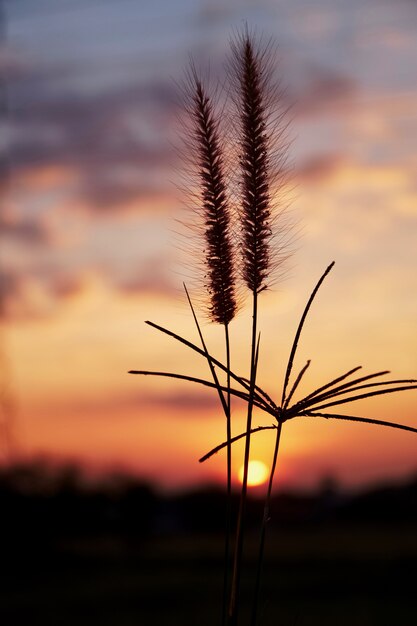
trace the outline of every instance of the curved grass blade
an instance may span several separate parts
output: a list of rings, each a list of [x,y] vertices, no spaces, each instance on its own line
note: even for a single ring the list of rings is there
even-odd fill
[[[349,389],[349,387],[353,387],[357,384],[360,389],[358,383],[391,373],[387,370],[354,379],[342,385],[333,388],[322,394],[311,394],[297,403],[291,408],[297,411],[302,409],[303,407],[323,401],[336,395],[354,391],[354,389]],[[389,384],[384,382],[378,384]],[[309,402],[306,398],[310,398]],[[374,384],[373,382],[370,386]]]
[[[212,456],[220,451],[227,446],[228,442],[224,442],[211,450],[198,460],[202,463],[209,459]],[[269,426],[261,426],[251,429],[251,434],[265,430],[277,429],[278,425],[271,425]],[[234,437],[230,440],[232,444],[245,437],[247,433],[246,431]]]
[[[145,321],[146,324],[175,339],[206,358],[206,352],[191,342],[171,331],[151,321]],[[230,376],[244,388],[249,391],[250,385],[243,379],[230,370]],[[211,362],[222,370],[227,373],[227,367],[224,365],[214,357],[210,355]],[[269,406],[265,400],[257,393],[255,393],[258,401],[263,404],[266,408],[273,409],[273,407]],[[266,393],[262,391],[262,396],[267,397]]]
[[[362,369],[362,366],[357,366],[344,374],[334,379],[322,386],[317,389],[306,396],[295,405],[293,406],[297,406],[329,388],[345,379],[360,369]]]
[[[228,406],[226,401],[210,355],[207,348],[195,311],[187,288],[184,282],[183,285],[186,295],[201,342],[204,352],[206,358],[220,399],[223,409],[227,419],[230,419],[230,407]]]
[[[309,417],[320,417],[328,419],[333,419],[349,421],[366,423],[394,428],[408,431],[417,433],[417,429],[406,425],[400,424],[393,422],[375,419],[371,418],[367,418],[354,416],[350,416],[338,414],[321,413],[313,412],[306,412],[300,415],[302,417],[304,416]]]
[[[168,372],[142,370],[131,370],[127,373],[135,375],[154,376],[171,378],[188,381],[208,387],[217,389],[217,385],[213,382],[195,377]],[[230,393],[235,396],[247,402],[249,401],[249,395],[245,392],[230,388]],[[255,406],[277,418],[277,412],[271,408],[259,403],[255,400],[254,402]],[[219,385],[219,389],[223,392],[227,392],[228,387],[226,386]]]
[[[311,402],[302,405],[308,407],[309,405],[314,404],[343,395],[350,393],[354,393],[360,390],[369,388],[368,389],[377,387],[386,386],[397,384],[402,384],[409,383],[407,384],[417,383],[417,379],[399,379],[397,380],[387,381],[376,383],[370,383],[363,385],[358,385],[351,388],[347,388],[339,390],[335,389],[332,393],[324,394],[321,396],[316,398]],[[299,407],[301,411],[303,407]]]
[[[301,370],[296,379],[293,386],[284,403],[283,408],[285,410],[294,394],[304,374],[310,365],[311,361],[312,360],[308,360],[306,364]]]
[[[311,294],[304,310],[298,327],[295,336],[289,358],[285,376],[282,397],[282,405],[284,405],[286,398],[286,392],[293,365],[294,359],[298,345],[298,343],[304,324],[306,318],[313,301],[321,285],[328,274],[336,263],[333,261],[327,268],[319,280]]]
[[[297,415],[300,417],[319,417],[327,419],[332,419],[341,420],[378,425],[407,431],[417,433],[417,428],[393,422],[369,418],[339,414],[321,413],[314,411],[307,411]],[[223,442],[211,450],[198,460],[200,463],[204,462],[227,446],[227,442]],[[277,429],[278,425],[272,425],[270,426],[262,426],[252,429],[251,434],[265,430]],[[231,443],[234,443],[246,436],[246,431],[232,438]]]
[[[298,417],[319,417],[327,419],[332,419],[379,425],[407,431],[417,433],[417,428],[393,422],[369,418],[339,414],[323,413],[310,411],[306,411],[299,414]],[[223,442],[223,443],[215,447],[198,460],[200,462],[204,462],[227,446],[227,442]],[[279,426],[273,425],[269,426],[262,426],[252,429],[251,434],[265,430],[275,429]],[[246,431],[232,438],[231,442],[233,443],[243,438],[246,434]]]
[[[270,396],[269,394],[256,384],[255,386],[255,390],[260,394],[258,395],[263,396],[263,397],[270,406],[276,409],[280,408],[278,406]],[[249,385],[250,382],[249,379],[245,378],[242,377],[242,381],[244,381]]]
[[[343,399],[318,406],[315,409],[313,406],[313,410],[320,410],[328,407],[351,402],[379,395],[383,395],[396,392],[408,390],[417,389],[417,385],[411,385],[404,387],[398,387],[391,389],[387,389],[368,393],[348,398]]]

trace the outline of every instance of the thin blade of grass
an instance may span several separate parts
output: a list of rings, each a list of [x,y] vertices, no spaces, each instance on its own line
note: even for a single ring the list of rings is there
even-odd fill
[[[177,334],[151,321],[148,320],[144,323],[175,339],[184,345],[206,358],[204,350]],[[230,376],[243,387],[249,391],[250,385],[246,383],[244,379],[235,374],[231,369],[230,372]],[[227,367],[214,357],[210,355],[212,363],[227,373]],[[266,406],[268,406],[263,398],[256,393],[258,401]],[[265,391],[261,394],[266,397]],[[268,407],[271,409],[274,407]]]
[[[257,566],[255,581],[255,587],[254,600],[251,619],[251,626],[256,626],[258,622],[258,612],[260,595],[261,581],[264,558],[265,545],[267,525],[270,519],[270,511],[272,491],[273,482],[277,463],[279,448],[283,424],[281,421],[277,427],[275,444],[273,457],[264,506],[264,510],[261,528]],[[299,376],[303,374],[303,370],[307,369],[309,363],[305,366]]]
[[[250,380],[249,399],[247,405],[246,435],[245,439],[243,469],[242,485],[236,526],[234,559],[232,573],[232,581],[230,594],[229,611],[229,622],[230,626],[237,626],[238,622],[239,599],[241,578],[244,538],[244,523],[246,514],[248,475],[253,412],[256,394],[255,388],[259,355],[260,335],[257,330],[258,295],[254,291],[253,296],[252,330],[251,345]]]
[[[255,357],[254,361],[255,367],[255,371],[257,371],[258,364],[259,358],[259,351],[261,334],[259,331],[258,336],[257,342],[256,344]]]
[[[286,392],[293,365],[294,359],[298,345],[298,343],[304,324],[306,318],[313,301],[322,283],[333,267],[335,263],[334,260],[326,269],[316,285],[310,296],[299,323],[295,336],[289,358],[285,376],[281,404],[284,405],[286,398]]]
[[[306,371],[310,365],[311,361],[312,360],[308,360],[306,364],[301,370],[298,375],[284,403],[283,408],[284,410],[287,407],[296,390]]]
[[[187,288],[184,282],[183,285],[186,295],[193,317],[200,339],[213,379],[226,417],[230,418],[230,409],[227,404],[216,373],[212,360],[207,348],[200,326]]]
[[[306,396],[296,404],[299,404],[322,392],[345,379],[360,369],[362,369],[362,366],[357,366],[344,374],[334,379],[322,386],[318,388]]]
[[[349,398],[339,400],[315,407],[313,410],[320,410],[327,407],[334,406],[372,397],[374,396],[383,395],[396,392],[417,389],[417,385],[412,385],[404,387],[397,387],[392,389],[388,389],[362,394]]]
[[[264,398],[270,406],[278,410],[278,406],[270,396],[269,394],[256,384],[255,386],[255,390],[257,391],[259,395],[263,396]],[[246,382],[249,385],[250,382],[249,379],[245,378],[242,377],[242,380]]]
[[[355,389],[348,389],[357,385],[362,382],[390,373],[388,370],[386,370],[361,377],[350,381],[342,385],[333,388],[322,394],[311,394],[294,405],[290,410],[291,411],[297,412],[304,407],[320,402],[340,393],[346,393],[351,392]],[[385,382],[378,384],[386,384]]]
[[[212,456],[220,451],[227,446],[227,441],[220,444],[211,450],[198,460],[202,463],[209,459]],[[258,432],[265,430],[276,429],[278,425],[272,425],[268,426],[261,426],[251,429],[251,435]],[[236,436],[231,439],[231,443],[234,443],[239,440],[245,437],[247,433],[246,431]]]
[[[211,388],[217,389],[217,385],[210,381],[187,375],[183,375],[175,373],[158,371],[138,370],[131,370],[127,373],[135,375],[154,376],[172,378],[179,380],[182,380],[199,384]],[[249,395],[245,392],[230,388],[230,393],[235,396],[247,402],[249,401]],[[270,407],[266,408],[263,404],[259,404],[255,399],[254,405],[273,416],[277,419],[277,412]],[[218,385],[222,392],[227,392],[228,388],[227,386]]]
[[[223,320],[225,331],[227,375],[227,382],[225,392],[220,384],[216,371],[211,359],[192,301],[185,283],[183,283],[184,289],[207,361],[224,413],[226,420],[226,430],[228,443],[227,448],[227,496],[225,540],[224,567],[223,596],[222,621],[222,625],[225,626],[227,617],[227,601],[229,570],[231,527],[231,462],[231,406],[230,364],[230,347],[228,327],[228,321]]]
[[[373,388],[377,387],[386,386],[397,384],[402,384],[409,383],[407,384],[417,383],[417,379],[399,379],[397,380],[380,382],[378,383],[370,383],[340,390],[339,391],[335,390],[331,393],[326,394],[315,399],[314,404],[343,395],[350,393],[355,393],[360,390]],[[308,406],[309,402],[308,404],[303,406]]]
[[[389,427],[417,433],[417,428],[393,422],[369,418],[339,414],[323,413],[315,411],[306,411],[299,414],[298,417],[319,417],[327,419],[332,419],[366,423]],[[227,442],[223,442],[211,450],[198,460],[200,463],[204,462],[227,446]],[[272,425],[270,426],[262,426],[252,429],[251,434],[265,430],[277,429],[277,425]],[[246,436],[246,431],[232,438],[231,442],[234,443]]]
[[[417,429],[406,425],[400,424],[393,422],[375,419],[371,418],[367,418],[354,416],[350,416],[338,414],[321,413],[313,412],[306,412],[300,415],[302,416],[311,417],[320,417],[328,419],[333,419],[349,421],[366,423],[394,428],[408,431],[417,433]]]

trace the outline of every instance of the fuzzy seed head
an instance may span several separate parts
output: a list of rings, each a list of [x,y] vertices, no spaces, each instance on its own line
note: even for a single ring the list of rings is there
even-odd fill
[[[266,131],[262,59],[255,49],[253,42],[249,36],[245,36],[236,50],[239,73],[240,100],[241,145],[240,162],[242,175],[241,182],[241,213],[243,236],[243,278],[248,288],[255,293],[265,288],[270,264],[270,241],[272,234],[270,220],[271,216],[270,205],[269,177],[268,140]]]
[[[210,299],[209,312],[212,320],[227,325],[233,318],[236,312],[234,257],[231,239],[229,210],[224,179],[224,167],[218,132],[218,123],[215,118],[212,103],[201,81],[194,74],[194,85],[193,112],[198,150],[198,168],[199,174],[206,249],[205,254],[205,261],[207,273],[207,287]]]
[[[241,172],[239,193],[242,247],[242,277],[247,287],[254,293],[258,293],[267,287],[267,280],[271,267],[270,261],[272,232],[270,190],[270,180],[269,135],[267,129],[266,97],[268,88],[267,64],[263,51],[259,49],[250,33],[246,31],[233,42],[232,47],[233,56],[231,65],[232,79],[236,91],[235,102],[239,119],[237,134],[239,146],[239,159]]]

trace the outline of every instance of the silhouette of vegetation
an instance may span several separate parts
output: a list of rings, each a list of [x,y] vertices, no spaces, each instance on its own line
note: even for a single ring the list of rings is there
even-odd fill
[[[417,428],[389,421],[331,412],[333,407],[381,395],[417,389],[417,379],[378,381],[388,370],[352,378],[360,366],[339,375],[298,401],[293,400],[300,382],[311,364],[308,360],[292,382],[294,363],[303,328],[312,304],[324,280],[334,266],[334,261],[328,266],[310,295],[296,331],[283,382],[281,400],[274,400],[257,383],[257,368],[260,355],[260,336],[258,328],[259,295],[268,288],[274,271],[281,273],[283,264],[287,257],[291,230],[283,212],[284,206],[274,207],[274,195],[283,193],[288,156],[286,110],[282,107],[279,88],[271,88],[271,44],[264,45],[246,28],[232,43],[232,59],[230,63],[231,104],[229,114],[232,120],[234,146],[229,151],[236,159],[238,173],[227,182],[222,135],[227,136],[220,119],[194,66],[189,77],[188,92],[193,123],[192,135],[199,162],[197,173],[201,193],[195,210],[200,211],[205,237],[205,261],[207,269],[207,285],[210,298],[209,311],[212,320],[224,324],[226,331],[226,364],[222,363],[209,352],[187,289],[186,294],[199,335],[202,348],[171,331],[151,322],[147,323],[203,356],[207,360],[213,381],[169,372],[132,369],[131,374],[171,377],[216,389],[226,418],[227,439],[201,458],[201,463],[223,448],[227,449],[227,488],[229,513],[232,504],[230,463],[232,443],[244,438],[243,480],[237,516],[231,583],[228,589],[228,560],[230,521],[227,525],[222,623],[231,626],[236,626],[239,621],[243,547],[251,436],[263,430],[275,430],[275,446],[262,519],[250,623],[255,626],[259,623],[258,612],[261,575],[264,559],[266,530],[270,517],[273,482],[283,427],[286,421],[301,417],[332,419],[366,423],[417,432]],[[228,328],[236,310],[234,278],[238,274],[252,297],[252,326],[250,334],[249,378],[232,372]],[[231,434],[231,396],[243,399],[247,404],[246,430],[236,437]],[[234,229],[239,235],[239,246],[231,246],[232,216],[229,212],[228,187],[237,201]],[[275,418],[276,424],[252,428],[252,419],[254,407]],[[218,369],[226,374],[226,383],[222,385],[217,374]],[[232,379],[239,387],[232,387]]]
[[[223,395],[215,369],[211,360],[187,289],[184,285],[187,297],[205,354],[226,418],[227,464],[227,495],[225,545],[224,588],[223,594],[225,607],[227,597],[230,550],[231,519],[232,461],[231,443],[230,350],[229,324],[235,316],[237,305],[235,290],[235,273],[231,226],[231,213],[224,171],[224,162],[219,125],[215,112],[215,105],[192,63],[185,87],[185,99],[188,116],[192,120],[188,135],[188,152],[198,155],[197,168],[192,170],[199,182],[196,202],[198,207],[197,218],[204,251],[204,267],[205,285],[209,298],[208,313],[212,321],[223,325],[225,334],[225,349],[227,376],[226,389]]]

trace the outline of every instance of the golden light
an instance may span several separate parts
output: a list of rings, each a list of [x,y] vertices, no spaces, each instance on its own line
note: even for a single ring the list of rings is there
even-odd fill
[[[267,480],[269,472],[268,471],[268,467],[261,461],[257,460],[249,461],[248,472],[248,487],[257,486],[263,484]],[[243,465],[240,469],[238,474],[240,482],[243,482],[243,476],[244,470]]]

